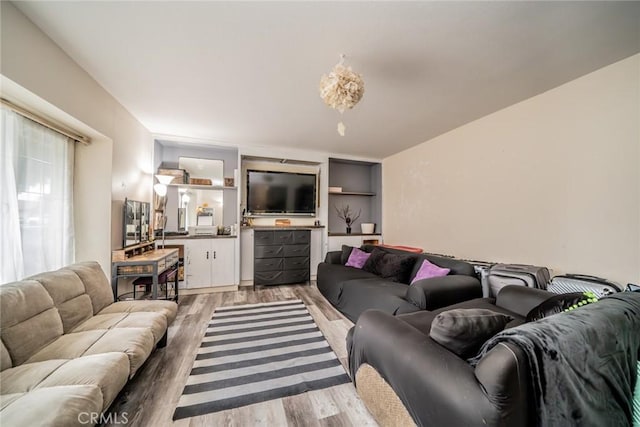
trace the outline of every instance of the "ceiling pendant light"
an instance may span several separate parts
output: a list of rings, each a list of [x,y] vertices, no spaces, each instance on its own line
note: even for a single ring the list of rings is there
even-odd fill
[[[321,97],[328,106],[338,111],[342,114],[346,109],[351,109],[361,100],[364,93],[364,82],[362,76],[351,69],[351,68],[344,65],[345,54],[341,54],[339,63],[335,66],[328,75],[323,75],[320,81],[320,85],[319,89]],[[341,120],[337,127],[338,133],[344,137],[346,127]]]

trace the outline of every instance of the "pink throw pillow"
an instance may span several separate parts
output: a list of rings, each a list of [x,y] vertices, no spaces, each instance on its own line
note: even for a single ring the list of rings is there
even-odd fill
[[[442,268],[432,263],[425,259],[422,264],[411,283],[412,284],[417,281],[423,279],[447,276],[451,269],[446,268]]]
[[[362,269],[365,263],[371,254],[363,251],[357,248],[353,248],[345,265],[346,266]]]

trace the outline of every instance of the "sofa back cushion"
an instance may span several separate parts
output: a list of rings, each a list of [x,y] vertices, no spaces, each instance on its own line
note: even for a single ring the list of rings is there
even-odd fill
[[[81,262],[65,267],[65,269],[70,270],[76,273],[83,283],[86,291],[91,300],[93,309],[93,314],[96,314],[114,302],[113,292],[108,280],[99,264],[93,260],[88,262]]]
[[[1,339],[0,340],[0,371],[13,367],[12,363],[11,358],[7,349]]]
[[[364,264],[363,269],[380,277],[395,282],[409,284],[410,277],[416,260],[415,256],[409,255],[406,253],[391,253],[375,248]]]
[[[55,307],[57,308],[63,324],[63,329],[64,333],[68,333],[81,323],[87,320],[93,316],[93,311],[91,299],[87,294],[83,283],[75,272],[64,268],[59,270],[39,274],[30,278],[39,282],[47,291],[53,300]]]
[[[17,366],[21,364],[42,348],[52,342],[63,334],[63,326],[62,321],[51,297],[47,291],[39,282],[32,280],[23,280],[23,281],[11,283],[0,286],[0,337],[10,356],[13,366]]]
[[[449,269],[450,271],[449,275],[465,275],[473,277],[477,277],[475,271],[472,265],[464,261],[451,258],[428,254],[417,254],[388,247],[373,245],[363,245],[362,249],[367,252],[371,252],[376,248],[390,253],[401,254],[415,257],[416,260],[412,271],[410,275],[411,282],[416,275],[422,264],[422,260],[427,259],[432,263],[440,267]]]

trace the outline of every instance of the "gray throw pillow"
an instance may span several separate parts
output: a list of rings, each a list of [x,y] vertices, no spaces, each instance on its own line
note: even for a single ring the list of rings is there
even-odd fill
[[[485,309],[453,309],[438,314],[431,324],[430,337],[439,344],[461,357],[466,359],[475,355],[483,344],[490,338],[504,329],[514,317]]]

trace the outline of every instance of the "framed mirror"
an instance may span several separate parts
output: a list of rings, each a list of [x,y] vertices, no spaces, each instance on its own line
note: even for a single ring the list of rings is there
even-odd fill
[[[123,247],[127,247],[139,244],[144,242],[145,243],[149,241],[150,210],[151,210],[150,203],[126,199],[125,198],[123,212]]]
[[[216,160],[185,157],[179,157],[179,168],[187,171],[192,184],[219,186],[224,186],[224,164],[223,160]]]

